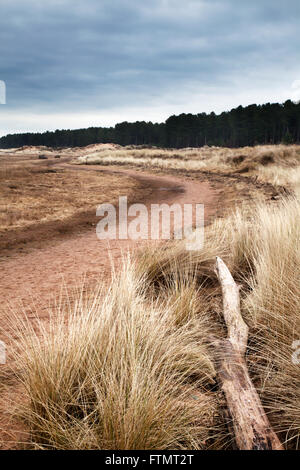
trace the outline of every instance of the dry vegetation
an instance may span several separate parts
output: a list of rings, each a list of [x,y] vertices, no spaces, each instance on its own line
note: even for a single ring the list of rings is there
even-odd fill
[[[97,205],[104,202],[116,200],[120,191],[129,193],[135,188],[135,183],[129,179],[119,177],[115,175],[102,174],[98,172],[83,172],[67,169],[53,169],[45,167],[31,166],[23,166],[0,168],[0,196],[1,200],[0,207],[0,232],[28,226],[38,222],[55,221],[67,219],[80,211],[91,210],[96,210]]]
[[[257,177],[258,180],[265,181],[278,185],[299,185],[300,167],[300,146],[294,145],[279,145],[275,146],[267,146],[247,147],[239,149],[234,149],[214,147],[206,147],[197,149],[193,148],[171,150],[157,149],[142,149],[126,147],[122,149],[106,150],[91,153],[78,159],[80,164],[119,165],[128,165],[146,168],[172,169],[190,171],[209,171],[215,173],[234,173]]]
[[[120,194],[125,194],[133,198],[142,191],[139,184],[132,179],[100,171],[79,171],[65,166],[57,167],[53,165],[58,160],[51,159],[44,161],[38,161],[37,156],[11,155],[0,155],[0,252],[9,254],[12,249],[19,249],[23,250],[25,246],[41,246],[60,236],[89,228],[97,223],[96,214],[96,207],[100,204],[109,201],[113,203],[117,201]]]
[[[292,362],[292,342],[300,339],[300,246],[299,227],[300,203],[298,198],[300,146],[280,146],[245,149],[189,149],[172,151],[128,149],[98,153],[81,159],[82,163],[125,164],[145,167],[200,169],[215,172],[242,173],[275,184],[288,186],[295,194],[270,203],[256,201],[236,209],[224,219],[217,219],[207,228],[205,247],[196,253],[186,251],[184,242],[170,242],[158,248],[151,248],[133,260],[126,260],[122,271],[113,278],[109,291],[105,294],[101,291],[86,299],[81,296],[70,312],[63,312],[52,324],[50,330],[38,335],[22,325],[23,347],[18,358],[26,372],[20,376],[27,390],[28,404],[22,412],[30,426],[32,443],[35,448],[82,449],[213,449],[232,448],[233,437],[226,429],[223,414],[224,400],[217,385],[214,349],[211,343],[212,336],[226,336],[223,322],[220,291],[214,270],[215,256],[222,257],[241,286],[242,314],[250,329],[247,359],[250,371],[272,425],[287,448],[300,449],[300,366]]]
[[[290,199],[275,207],[258,206],[252,211],[235,213],[224,222],[217,221],[209,228],[206,245],[202,251],[192,256],[181,243],[147,252],[136,262],[130,262],[114,280],[107,295],[98,293],[86,301],[80,300],[64,323],[62,318],[52,324],[51,331],[41,336],[32,335],[29,343],[27,328],[21,356],[27,374],[22,378],[32,405],[26,408],[26,418],[31,425],[33,444],[41,448],[156,449],[194,449],[231,447],[232,436],[226,435],[222,415],[223,399],[215,385],[214,350],[209,344],[210,335],[226,335],[222,322],[220,293],[213,269],[216,254],[223,256],[235,277],[242,283],[242,311],[250,329],[250,341],[247,355],[250,370],[272,424],[287,447],[297,448],[300,435],[300,381],[299,366],[292,363],[292,342],[300,338],[300,304],[298,288],[300,257],[297,217],[300,207],[297,199]]]
[[[216,399],[212,393],[204,393],[214,377],[214,366],[209,356],[206,337],[213,329],[206,317],[198,318],[192,315],[184,320],[178,318],[176,309],[173,304],[162,308],[159,302],[147,298],[145,291],[145,279],[136,275],[133,264],[125,263],[123,271],[113,282],[107,294],[99,292],[91,299],[80,298],[66,322],[63,315],[53,321],[50,331],[40,336],[32,335],[31,343],[24,335],[22,362],[28,372],[24,378],[24,383],[31,401],[31,407],[25,410],[25,416],[30,423],[33,433],[33,441],[37,447],[63,449],[145,449],[202,448],[210,436],[218,413]]]

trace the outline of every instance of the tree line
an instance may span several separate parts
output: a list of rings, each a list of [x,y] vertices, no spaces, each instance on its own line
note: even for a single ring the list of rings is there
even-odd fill
[[[114,143],[122,145],[148,145],[171,148],[198,147],[206,145],[233,147],[251,146],[260,144],[295,143],[300,143],[300,104],[288,100],[282,104],[277,103],[260,105],[253,104],[245,107],[241,106],[218,115],[214,113],[184,114],[170,116],[165,123],[156,123],[141,121],[133,123],[125,122],[117,124],[113,127],[91,127],[86,129],[68,130],[57,130],[53,132],[12,134],[6,135],[0,139],[0,148],[8,148],[28,146],[70,147],[80,147],[96,143]]]

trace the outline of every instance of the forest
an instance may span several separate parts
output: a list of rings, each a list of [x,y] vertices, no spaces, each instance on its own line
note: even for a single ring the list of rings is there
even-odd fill
[[[0,138],[0,148],[13,148],[25,146],[37,146],[41,145],[58,148],[63,147],[80,147],[96,143],[113,143],[123,145],[149,145],[170,148],[201,147],[206,145],[211,146],[221,146],[233,148],[263,144],[276,144],[280,143],[291,144],[300,142],[300,102],[296,103],[288,100],[282,104],[277,103],[260,105],[253,104],[245,107],[241,106],[218,115],[214,113],[184,114],[170,116],[165,123],[156,123],[141,121],[132,123],[128,122],[119,123],[112,127],[92,127],[84,129],[70,130],[58,130],[51,132],[10,134]]]

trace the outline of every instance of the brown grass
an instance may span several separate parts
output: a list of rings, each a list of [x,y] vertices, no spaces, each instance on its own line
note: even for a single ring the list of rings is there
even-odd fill
[[[125,148],[92,153],[78,159],[78,163],[106,165],[128,165],[146,168],[152,168],[184,170],[190,172],[205,170],[215,173],[232,173],[255,177],[264,182],[289,186],[293,182],[299,185],[300,145],[292,145],[288,146],[282,145],[248,147],[237,149],[214,147],[192,148],[171,150],[159,149],[137,149]]]
[[[128,194],[134,189],[135,183],[128,178],[94,172],[82,172],[71,170],[56,170],[44,168],[28,167],[22,168],[16,168],[0,169],[0,179],[1,183],[0,192],[0,233],[10,229],[22,228],[38,222],[59,221],[65,220],[80,211],[96,209],[97,205],[107,201],[111,202],[117,199],[118,195],[122,192]]]
[[[41,337],[23,326],[23,350],[18,358],[24,372],[22,376],[28,399],[24,412],[32,432],[32,443],[36,448],[81,449],[192,449],[231,447],[233,436],[224,430],[221,414],[224,402],[216,383],[214,350],[208,338],[227,335],[222,316],[220,289],[214,273],[214,262],[217,255],[222,257],[241,286],[242,313],[250,328],[247,359],[251,374],[273,427],[287,448],[300,449],[300,366],[292,362],[292,342],[300,339],[300,300],[299,291],[300,243],[299,228],[300,206],[297,194],[299,167],[299,146],[279,146],[237,150],[223,149],[189,149],[173,152],[154,149],[148,150],[125,149],[101,154],[102,164],[120,163],[148,167],[197,169],[201,167],[213,172],[226,172],[255,176],[262,181],[284,184],[295,191],[295,196],[268,203],[256,201],[236,209],[224,219],[218,219],[207,228],[204,248],[196,252],[186,252],[185,242],[170,242],[160,247],[146,251],[125,265],[120,275],[115,277],[107,294],[97,293],[87,299],[80,297],[72,312],[64,312]]]
[[[156,289],[156,293],[162,290],[166,297],[166,288],[171,280],[183,274],[186,283],[188,278],[194,279],[194,272],[198,280],[197,287],[202,283],[204,291],[216,284],[213,269],[215,256],[220,255],[225,259],[236,279],[242,286],[242,311],[250,329],[248,359],[250,369],[272,424],[288,448],[299,448],[300,428],[300,366],[292,362],[293,342],[300,340],[300,298],[299,291],[300,269],[300,241],[299,230],[300,204],[296,197],[281,201],[279,205],[269,207],[262,203],[236,210],[231,216],[222,221],[217,221],[208,229],[206,243],[203,250],[191,256],[180,243],[161,253],[142,255],[142,266],[148,280]],[[219,321],[211,313],[216,310],[214,297],[206,306],[207,316],[214,321]],[[191,313],[194,309],[183,296],[187,308]],[[193,283],[189,282],[189,287],[193,287]]]
[[[94,223],[97,205],[106,202],[115,203],[120,194],[132,195],[139,191],[139,185],[132,179],[111,174],[104,174],[100,171],[78,171],[67,168],[53,168],[54,158],[44,161],[38,161],[37,156],[15,153],[0,155],[0,250],[10,250],[17,247],[38,242],[47,243],[51,238],[89,226]]]
[[[222,321],[220,292],[214,273],[214,257],[221,254],[242,286],[242,312],[250,328],[248,359],[250,370],[272,424],[288,448],[298,448],[300,429],[299,366],[292,363],[292,341],[300,338],[299,295],[298,287],[300,259],[300,244],[297,222],[300,212],[299,202],[294,198],[271,207],[260,204],[251,209],[247,208],[239,210],[223,221],[216,221],[208,232],[206,245],[201,252],[194,253],[186,252],[184,243],[178,242],[146,252],[140,259],[127,265],[119,277],[114,278],[108,295],[93,295],[86,304],[81,299],[66,321],[54,322],[51,331],[29,340],[28,330],[24,329],[24,382],[32,405],[26,409],[27,418],[31,424],[33,442],[39,447],[63,448],[168,449],[221,448],[231,446],[232,437],[224,431],[221,416],[222,401],[217,388],[211,389],[215,382],[214,353],[208,342],[212,334],[224,336],[226,332]],[[200,400],[192,405],[190,397],[195,394]]]
[[[294,199],[283,202],[278,209],[267,209],[260,207],[256,215],[256,220],[261,222],[256,228],[255,240],[251,252],[254,268],[253,273],[248,280],[250,291],[244,300],[243,304],[246,317],[251,327],[252,335],[252,343],[249,353],[249,363],[257,380],[264,406],[269,413],[273,426],[290,448],[299,448],[300,428],[300,365],[294,364],[292,360],[293,349],[292,344],[300,339],[300,298],[299,291],[300,269],[300,237],[299,228],[300,206],[299,200]]]
[[[23,350],[17,359],[25,373],[21,377],[27,392],[29,403],[22,412],[31,429],[31,439],[35,448],[76,449],[197,449],[206,448],[217,427],[219,416],[217,403],[218,395],[209,392],[210,383],[214,383],[215,370],[208,348],[207,338],[214,328],[202,313],[178,319],[176,302],[161,306],[159,302],[147,298],[145,291],[145,280],[135,274],[134,263],[125,263],[123,270],[113,281],[109,293],[98,292],[90,299],[80,298],[66,318],[64,312],[50,324],[50,329],[37,334],[22,324]]]

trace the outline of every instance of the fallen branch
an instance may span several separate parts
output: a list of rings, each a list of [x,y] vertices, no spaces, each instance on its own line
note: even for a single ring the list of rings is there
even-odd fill
[[[250,378],[244,356],[246,351],[248,338],[248,328],[243,319],[240,312],[240,302],[239,289],[225,263],[217,256],[216,267],[216,273],[222,288],[224,317],[228,332],[228,338],[217,342],[218,348],[218,374],[226,399],[231,418],[237,446],[241,450],[283,450],[283,447],[271,426],[263,408],[257,392]]]

